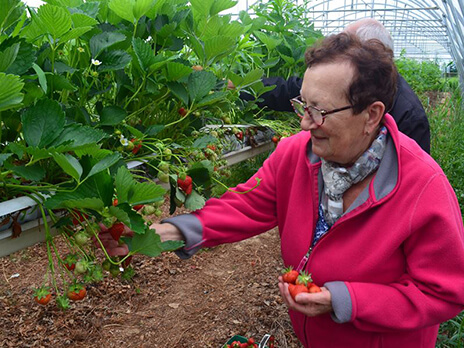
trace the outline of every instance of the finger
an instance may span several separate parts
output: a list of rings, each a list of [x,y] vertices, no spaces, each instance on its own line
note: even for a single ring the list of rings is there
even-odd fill
[[[123,256],[127,255],[129,251],[128,246],[124,244],[125,245],[123,245],[113,248],[107,250],[109,256]]]

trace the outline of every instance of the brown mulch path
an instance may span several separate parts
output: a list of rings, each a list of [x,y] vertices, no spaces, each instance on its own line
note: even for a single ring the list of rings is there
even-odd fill
[[[58,309],[53,300],[46,306],[40,306],[33,301],[32,294],[33,288],[40,285],[47,267],[46,244],[41,243],[0,259],[0,347],[160,347],[220,347],[231,337],[237,334],[259,340],[267,333],[275,334],[277,347],[301,348],[292,330],[285,306],[282,301],[277,286],[277,277],[282,267],[278,234],[275,229],[264,234],[239,243],[224,245],[202,251],[189,260],[182,260],[170,252],[154,259],[138,255],[132,260],[137,275],[129,283],[107,275],[103,281],[87,287],[88,295],[83,301],[72,304],[70,310],[63,312]],[[17,273],[19,277],[10,277]]]

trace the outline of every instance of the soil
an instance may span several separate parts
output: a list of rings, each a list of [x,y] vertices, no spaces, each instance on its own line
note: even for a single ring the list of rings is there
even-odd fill
[[[167,253],[155,258],[138,255],[132,261],[137,274],[130,282],[106,275],[103,281],[86,286],[88,295],[83,301],[72,303],[70,310],[60,311],[53,300],[45,307],[34,302],[32,294],[34,288],[42,284],[47,267],[47,255],[45,243],[38,244],[0,259],[0,347],[162,347],[191,348],[200,347],[220,347],[235,334],[254,338],[258,342],[267,333],[274,335],[277,347],[302,348],[293,332],[285,305],[282,301],[277,286],[277,277],[282,269],[278,231],[272,230],[264,234],[235,244],[228,244],[201,251],[189,260],[182,260],[172,253]]]

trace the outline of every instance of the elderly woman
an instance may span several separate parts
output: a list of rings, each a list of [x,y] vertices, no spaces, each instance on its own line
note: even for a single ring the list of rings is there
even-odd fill
[[[200,248],[243,240],[278,226],[281,239],[281,252],[285,265],[310,272],[315,283],[324,285],[320,293],[300,293],[294,299],[289,295],[288,284],[279,279],[279,289],[287,305],[296,335],[305,347],[434,347],[440,323],[456,315],[464,308],[464,234],[461,213],[454,193],[441,169],[414,141],[399,132],[393,118],[386,112],[391,106],[395,91],[397,73],[389,50],[376,40],[362,42],[351,34],[342,33],[325,39],[306,53],[307,67],[300,96],[292,101],[304,131],[281,141],[274,152],[254,176],[236,189],[245,191],[256,185],[255,178],[262,178],[257,188],[246,194],[227,193],[220,198],[209,200],[203,209],[192,214],[171,218],[152,226],[163,240],[184,239],[187,245],[177,253],[182,257],[190,257]]]

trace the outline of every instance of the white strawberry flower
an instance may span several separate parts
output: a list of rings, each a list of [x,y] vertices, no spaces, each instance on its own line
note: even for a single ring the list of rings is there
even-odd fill
[[[96,66],[98,66],[102,64],[102,62],[96,59],[91,59],[91,63]]]

